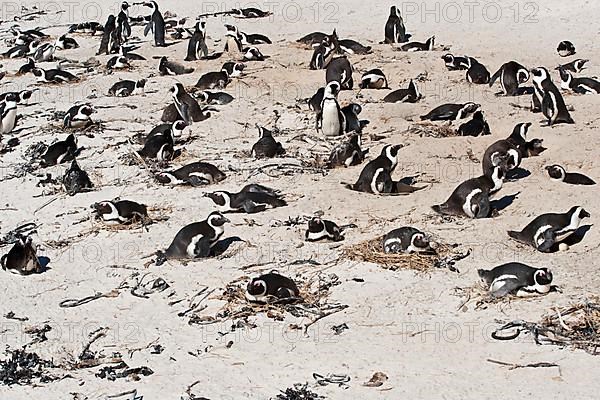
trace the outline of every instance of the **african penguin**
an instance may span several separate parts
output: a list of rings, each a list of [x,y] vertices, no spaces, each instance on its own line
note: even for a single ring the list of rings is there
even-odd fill
[[[263,11],[257,8],[253,7],[246,7],[248,8],[234,9],[231,10],[234,15],[240,18],[263,18],[272,15],[272,12],[268,11]]]
[[[156,47],[165,47],[165,22],[156,2],[157,1],[149,1],[142,4],[147,7],[150,7],[152,11],[149,23],[146,26],[144,30],[144,37],[151,31],[154,36],[154,43]]]
[[[297,286],[293,280],[289,278],[274,272],[270,272],[253,279],[248,283],[245,296],[250,302],[268,303],[270,298],[274,298],[279,304],[283,300],[293,301],[300,297],[300,292]]]
[[[508,231],[508,235],[512,238],[522,243],[532,246],[541,252],[550,252],[554,250],[554,245],[562,242],[575,232],[580,227],[581,223],[584,218],[590,217],[589,213],[579,206],[574,206],[567,212],[562,214],[556,213],[543,214],[537,217],[532,221],[521,231]]]
[[[565,57],[573,55],[576,53],[575,47],[572,42],[568,41],[561,41],[557,47],[557,51],[558,53],[561,57]]]
[[[51,83],[62,83],[76,81],[79,79],[76,76],[67,71],[62,70],[58,69],[53,69],[45,70],[41,68],[34,68],[32,71],[37,78],[38,82]]]
[[[496,141],[487,148],[482,159],[482,163],[483,173],[486,174],[502,162],[505,166],[507,171],[512,170],[518,167],[524,157],[524,151],[527,143],[526,139],[527,133],[531,123],[520,123],[515,126],[511,135],[506,139]]]
[[[29,57],[28,56],[28,60],[26,64],[22,65],[19,69],[17,73],[17,75],[22,75],[31,72],[35,69],[35,62],[33,58]]]
[[[429,238],[422,232],[414,227],[403,227],[392,230],[383,237],[382,245],[384,253],[390,253],[394,254],[401,253],[411,253],[426,252],[431,250]]]
[[[93,124],[91,116],[95,111],[89,104],[81,104],[79,105],[75,105],[69,108],[65,114],[63,121],[63,127],[68,128],[79,129],[83,129]]]
[[[195,29],[193,34],[190,38],[188,42],[187,53],[185,61],[190,61],[199,60],[203,58],[208,56],[208,48],[206,42],[206,21],[201,20],[201,21],[196,22]]]
[[[324,40],[314,49],[309,65],[309,69],[313,70],[317,70],[326,68],[331,61],[333,57],[335,49],[329,40],[330,39],[326,36]]]
[[[542,94],[541,103],[541,109],[548,122],[548,125],[552,125],[560,123],[566,123],[570,124],[574,123],[566,106],[563,97],[559,90],[552,81],[549,73],[547,69],[543,67],[539,67],[531,70],[531,72],[536,90],[533,97],[537,97],[539,101],[539,95]]]
[[[213,212],[208,215],[206,220],[189,224],[180,229],[167,249],[163,251],[157,251],[156,265],[161,265],[169,259],[190,259],[205,258],[211,256],[211,249],[218,241],[224,232],[224,224],[230,221],[219,212]]]
[[[340,90],[340,84],[336,80],[328,83],[325,89],[321,106],[316,118],[316,126],[317,132],[321,132],[325,136],[338,136],[343,134],[346,125],[345,118],[337,99],[337,96]]]
[[[67,36],[67,34],[63,34],[57,39],[55,43],[55,47],[62,50],[73,49],[79,48],[79,45],[76,40]]]
[[[482,136],[491,134],[489,126],[486,120],[482,111],[478,110],[473,115],[471,120],[467,122],[460,125],[457,131],[459,135],[464,136]]]
[[[466,216],[470,218],[485,218],[489,216],[491,211],[489,198],[491,194],[497,191],[502,187],[504,172],[502,166],[496,166],[490,175],[483,175],[477,178],[470,179],[460,184],[443,204],[433,206],[432,209],[439,214],[445,215]]]
[[[310,110],[315,112],[317,113],[321,111],[321,107],[323,100],[325,91],[325,87],[320,87],[316,92],[311,98],[307,99],[307,103]]]
[[[589,60],[587,59],[577,59],[575,60],[565,64],[560,65],[555,69],[558,70],[562,69],[576,73],[580,72],[585,68],[585,64],[589,62]]]
[[[65,140],[56,142],[48,146],[44,153],[41,156],[41,166],[44,167],[60,164],[74,159],[78,151],[76,138],[73,134],[69,134]]]
[[[252,45],[265,44],[272,44],[272,42],[267,36],[260,34],[248,34],[240,31],[238,33],[242,42],[242,44]]]
[[[372,53],[372,47],[363,45],[358,42],[351,39],[342,39],[337,41],[340,49],[345,53],[349,54],[364,55]]]
[[[509,61],[501,66],[498,71],[494,73],[489,82],[489,86],[492,87],[496,80],[500,78],[500,84],[502,88],[502,94],[505,96],[515,96],[519,94],[519,85],[528,81],[529,79],[529,71],[522,65],[514,61]]]
[[[17,117],[17,109],[18,95],[15,93],[8,93],[0,104],[0,136],[9,133],[13,131],[16,125]]]
[[[408,38],[407,37],[403,20],[399,10],[396,6],[390,6],[390,13],[386,22],[384,32],[384,43],[389,44],[394,44],[407,42]]]
[[[120,200],[116,201],[103,201],[95,203],[91,207],[99,218],[101,218],[104,222],[111,223],[125,224],[130,223],[135,220],[145,220],[148,216],[147,207],[143,204],[128,200]]]
[[[545,294],[550,291],[553,278],[551,271],[546,268],[536,268],[517,262],[512,262],[495,267],[490,270],[478,269],[478,274],[483,283],[486,285],[492,296],[497,298],[506,296],[510,294],[518,296],[527,296],[533,294]]]
[[[345,239],[342,233],[342,229],[338,225],[332,221],[322,219],[319,217],[312,217],[308,222],[308,227],[305,233],[305,240],[310,242],[319,241],[324,239],[332,241],[341,241]]]
[[[232,193],[224,191],[218,191],[211,193],[206,193],[204,196],[212,200],[221,212],[236,212],[255,213],[263,211],[269,206],[273,208],[286,206],[287,202],[281,198],[280,194],[259,190],[255,190],[256,188],[248,187],[244,187],[239,193]]]
[[[173,103],[178,112],[180,117],[189,125],[190,125],[194,122],[202,121],[210,117],[210,113],[205,113],[194,98],[188,94],[181,83],[177,83],[169,89],[173,99]]]
[[[109,89],[108,94],[111,96],[122,97],[126,97],[132,95],[138,88],[143,95],[146,82],[146,79],[142,79],[137,81],[128,80],[124,80],[117,82]]]
[[[368,193],[378,194],[389,193],[393,190],[393,183],[391,180],[391,175],[397,164],[398,160],[397,158],[399,149],[403,147],[402,145],[385,145],[381,151],[380,155],[365,165],[355,184],[347,184],[346,187],[352,190]]]
[[[104,26],[103,33],[97,55],[105,54],[108,55],[115,52],[115,49],[121,44],[117,42],[117,36],[116,17],[111,14],[108,18]]]
[[[447,120],[451,121],[465,118],[479,109],[480,105],[470,102],[462,104],[444,104],[437,107],[433,109],[428,113],[419,117],[421,120],[425,120],[438,121]]]
[[[208,89],[224,89],[230,81],[230,78],[240,76],[245,68],[245,64],[229,62],[223,65],[221,71],[209,72],[201,76],[195,86],[198,88],[203,90]]]
[[[25,275],[29,275],[35,273],[39,273],[43,272],[43,268],[40,263],[36,253],[36,249],[33,245],[31,237],[24,238],[26,237],[19,236],[7,254],[3,255],[0,259],[0,264],[2,265],[2,269],[16,274]]]
[[[353,87],[353,81],[352,74],[353,68],[349,61],[345,56],[343,56],[332,59],[327,66],[326,71],[326,83],[329,83],[335,81],[340,84],[340,90],[346,89],[351,90]]]
[[[159,72],[161,76],[168,75],[177,75],[188,74],[194,72],[194,68],[189,68],[175,62],[169,61],[167,57],[163,56],[160,60],[158,68]]]
[[[203,186],[220,182],[226,179],[226,175],[215,166],[209,163],[203,162],[193,162],[172,171],[161,172],[156,175],[156,180],[162,184],[179,185],[188,184],[194,186]]]
[[[351,135],[349,139],[344,141],[333,148],[330,154],[327,164],[328,168],[334,168],[342,166],[347,167],[360,164],[364,159],[364,153],[361,147],[361,135],[357,133]]]
[[[362,129],[365,122],[360,120],[358,115],[362,112],[362,108],[359,104],[351,103],[341,109],[345,122],[344,131],[345,133],[358,132],[358,133],[362,132]]]
[[[277,142],[273,137],[273,132],[261,126],[257,126],[259,133],[259,139],[252,147],[251,153],[252,157],[257,158],[271,158],[276,156],[285,154],[285,150],[280,142]]]
[[[125,41],[131,36],[131,29],[129,17],[129,5],[127,1],[123,1],[120,6],[120,10],[117,16],[117,25],[119,30],[119,34],[121,38]]]
[[[384,102],[395,103],[405,103],[415,103],[421,99],[422,95],[419,90],[415,82],[411,79],[406,89],[398,89],[393,91],[386,95],[383,99]]]
[[[143,142],[145,142],[154,136],[167,135],[171,135],[175,139],[181,137],[185,128],[188,126],[183,120],[179,120],[171,123],[164,123],[159,125],[155,127],[144,137],[141,135],[136,136],[139,138],[144,138]]]
[[[108,70],[121,69],[127,69],[131,67],[131,66],[127,57],[119,55],[115,55],[108,59],[106,66]]]
[[[359,88],[364,89],[388,89],[388,83],[385,74],[379,69],[371,69],[363,74],[361,78],[361,83],[359,84]]]
[[[201,91],[193,94],[193,96],[199,100],[204,104],[211,105],[224,105],[228,104],[234,100],[235,98],[231,95],[225,92],[219,92]]]
[[[463,70],[467,70],[469,61],[467,56],[462,57],[453,55],[449,53],[447,53],[441,57],[444,61],[446,67],[448,71]]]
[[[561,81],[561,88],[565,90],[570,90],[576,93],[583,94],[600,94],[600,81],[592,78],[582,77],[573,77],[571,72],[563,69],[559,70]]]
[[[565,169],[561,165],[553,164],[555,165],[546,166],[545,169],[552,180],[560,181],[568,184],[579,185],[594,185],[597,183],[590,178],[582,174],[578,173],[567,173]]]
[[[74,196],[75,194],[90,190],[93,186],[93,185],[87,173],[79,167],[77,162],[74,158],[70,167],[66,170],[62,180],[62,184],[65,190],[70,196]]]
[[[482,64],[472,57],[467,57],[467,67],[466,78],[468,82],[476,84],[488,84],[490,81],[490,74],[486,67]]]
[[[410,52],[421,51],[432,51],[434,47],[435,40],[435,36],[431,36],[431,37],[427,39],[425,43],[419,42],[410,42],[403,45],[399,48],[402,51]]]
[[[93,21],[91,22],[87,22],[76,24],[71,25],[69,28],[68,33],[89,33],[94,36],[96,32],[104,32],[104,26],[97,22]]]
[[[36,50],[33,56],[35,62],[43,62],[52,61],[56,48],[54,44],[46,43],[39,46]]]
[[[174,140],[170,129],[165,132],[165,134],[152,136],[147,139],[142,149],[136,152],[138,155],[143,158],[155,159],[159,161],[169,161],[175,156],[174,145]]]

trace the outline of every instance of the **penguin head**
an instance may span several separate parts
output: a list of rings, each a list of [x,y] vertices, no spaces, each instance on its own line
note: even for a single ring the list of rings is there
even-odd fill
[[[226,223],[231,221],[225,217],[219,212],[211,212],[207,218],[207,223],[212,227],[220,227],[224,225]]]
[[[44,74],[44,70],[40,68],[34,68],[32,71],[32,72],[34,75],[34,76],[38,77],[38,78],[43,76]]]
[[[426,235],[422,232],[417,232],[412,235],[411,240],[411,245],[420,249],[425,249],[429,248],[429,240]]]
[[[534,274],[534,282],[538,285],[543,286],[550,285],[553,279],[553,275],[549,269],[544,267],[545,268],[539,268]]]
[[[565,177],[566,173],[565,169],[562,166],[555,164],[554,165],[546,166],[545,169],[548,173],[551,179],[560,180],[562,181]]]
[[[255,278],[250,281],[247,286],[247,290],[250,295],[255,296],[265,296],[267,292],[267,286],[266,282],[259,277],[260,278]]]
[[[258,130],[259,134],[259,138],[268,137],[272,137],[273,135],[272,131],[269,130],[257,124],[256,126]]]
[[[235,35],[236,38],[238,34],[238,30],[236,26],[230,24],[226,24],[224,25],[227,31],[226,35]]]
[[[195,97],[201,101],[199,102],[206,103],[207,103],[209,99],[209,93],[206,91],[200,91],[195,94]]]
[[[18,96],[18,94],[16,93],[11,92],[6,95],[4,100],[7,106],[11,107],[16,106],[17,103],[19,99]]]
[[[382,149],[381,156],[385,157],[391,161],[394,165],[397,161],[397,159],[398,151],[404,146],[400,144],[398,145],[387,145]]]
[[[454,61],[454,56],[452,54],[448,53],[444,55],[440,58],[442,59],[447,63],[453,63]]]
[[[474,112],[481,107],[480,104],[475,103],[471,102],[468,102],[463,105],[463,109],[462,109],[465,114],[473,113]]]
[[[113,211],[111,205],[114,207],[110,201],[100,201],[102,202],[92,204],[91,208],[100,216],[104,214],[109,214]]]
[[[543,146],[543,139],[536,138],[526,143],[526,151],[527,157],[531,157],[540,155],[540,154],[546,150],[548,149]]]
[[[69,146],[73,147],[77,146],[77,141],[75,136],[73,135],[75,134],[69,134],[65,140],[65,143]]]
[[[308,230],[311,232],[318,232],[324,229],[324,224],[320,217],[316,216],[310,219],[308,223]]]
[[[341,89],[341,84],[337,81],[331,81],[326,85],[324,93],[324,97],[337,96]]]
[[[89,105],[86,104],[79,107],[78,114],[80,114],[90,117],[95,111],[96,110]]]
[[[146,83],[147,83],[147,79],[141,79],[136,82],[136,88],[144,88]]]
[[[183,131],[187,126],[187,124],[182,120],[177,120],[179,121],[175,121],[172,125],[172,133],[174,137],[178,137],[182,135]]]
[[[350,106],[350,108],[354,114],[358,116],[362,111],[362,107],[359,104],[353,103]]]
[[[477,111],[473,114],[472,118],[473,120],[484,121],[484,115],[482,111]]]
[[[129,7],[129,5],[127,1],[123,1],[121,4],[121,10],[123,11],[127,11]]]
[[[204,196],[210,198],[217,206],[221,207],[225,207],[229,201],[230,197],[228,193],[224,191],[215,191],[217,192],[209,193],[205,193]]]
[[[38,89],[31,90],[27,90],[27,89],[19,92],[18,97],[18,102],[27,102],[32,96],[34,91]]]
[[[144,6],[152,8],[153,12],[154,11],[158,10],[158,3],[157,5],[156,1],[148,1],[143,3]]]
[[[532,77],[534,82],[539,84],[544,81],[544,80],[549,79],[549,74],[548,70],[544,67],[536,67],[531,70]]]
[[[164,184],[168,184],[174,182],[176,179],[171,173],[167,172],[162,172],[155,175],[155,178],[159,183]]]
[[[185,89],[182,83],[175,83],[169,90],[169,91],[174,98],[177,97],[182,94],[185,93]]]
[[[574,217],[578,219],[579,220],[581,220],[585,218],[589,218],[591,216],[583,207],[579,206],[574,206],[569,210],[568,214],[570,214],[572,218]]]

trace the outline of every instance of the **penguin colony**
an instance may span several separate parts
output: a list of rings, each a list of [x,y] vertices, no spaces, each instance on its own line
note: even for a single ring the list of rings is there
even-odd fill
[[[155,171],[153,185],[202,187],[215,186],[215,190],[203,192],[201,199],[210,203],[214,211],[203,217],[191,212],[190,222],[156,245],[155,262],[157,266],[174,260],[211,258],[231,221],[227,213],[254,214],[289,205],[285,193],[253,182],[233,192],[218,187],[229,175],[210,162],[198,160],[181,165],[176,162],[178,144],[187,129],[210,129],[211,117],[238,98],[225,91],[234,80],[244,80],[248,65],[268,61],[267,49],[274,49],[271,39],[259,33],[241,32],[235,24],[226,24],[221,49],[211,49],[207,43],[209,32],[216,36],[217,26],[209,19],[200,19],[191,26],[166,19],[156,0],[144,3],[150,14],[137,17],[130,15],[131,6],[123,1],[119,14],[110,16],[105,23],[81,22],[54,39],[42,31],[11,27],[14,45],[3,52],[3,58],[23,61],[13,78],[30,75],[41,85],[66,85],[86,79],[85,74],[71,72],[61,64],[61,53],[80,47],[75,36],[99,34],[97,55],[106,60],[107,75],[121,69],[135,71],[135,66],[156,62],[156,75],[116,81],[102,96],[147,98],[146,91],[158,78],[173,82],[160,111],[162,124],[148,127],[149,134],[136,138],[140,145],[135,154],[142,159],[160,162],[163,170]],[[350,39],[339,39],[336,29],[333,33],[313,32],[297,40],[297,44],[313,51],[306,50],[308,68],[322,71],[322,86],[301,105],[312,114],[314,133],[331,147],[327,168],[352,168],[357,181],[338,186],[350,196],[406,196],[417,196],[429,186],[392,179],[407,148],[396,142],[364,149],[363,104],[342,102],[344,92],[385,90],[384,103],[419,103],[423,98],[417,77],[405,80],[404,86],[396,89],[397,79],[390,80],[379,64],[358,73],[352,62],[357,55],[368,56],[377,50]],[[469,56],[444,53],[440,58],[435,36],[419,35],[423,41],[411,41],[398,8],[392,5],[381,46],[391,46],[404,57],[413,52],[433,52],[450,74],[462,75],[467,84],[501,88],[498,97],[526,96],[531,99],[532,120],[542,116],[545,125],[576,124],[581,117],[569,107],[567,94],[600,94],[600,81],[579,75],[590,61],[580,58],[552,69],[541,66],[526,66],[510,59],[491,74],[482,61]],[[481,174],[459,183],[446,199],[421,198],[431,202],[431,212],[446,218],[486,219],[503,217],[492,201],[507,183],[518,179],[517,172],[532,157],[543,157],[544,149],[541,138],[531,138],[529,130],[541,135],[540,127],[530,122],[514,121],[514,130],[506,138],[492,143],[482,156]],[[62,123],[66,134],[47,144],[39,157],[39,169],[66,164],[62,181],[65,192],[71,196],[94,189],[85,155],[93,149],[79,147],[79,140],[94,122],[94,101],[74,104],[65,112]],[[530,222],[523,218],[523,227],[508,231],[505,238],[546,253],[569,249],[569,242],[591,215],[574,195],[570,210],[556,210],[550,202],[541,202]],[[478,270],[478,275],[493,296],[544,294],[550,291],[553,275],[548,267],[534,267],[516,262]],[[479,104],[470,101],[463,103],[443,103],[425,111],[415,119],[452,126],[458,136],[481,137],[496,133]],[[253,278],[247,283],[247,299],[258,302],[302,297],[294,280],[273,271]],[[400,226],[389,232],[376,232],[382,237],[381,250],[386,253],[434,252],[431,235],[413,226]],[[148,207],[131,199],[95,199],[90,210],[105,223],[127,224],[148,218]],[[18,117],[37,88],[33,86],[22,91],[0,93],[0,140],[19,138],[18,126],[27,123]],[[36,254],[36,245],[31,237],[20,237],[1,258],[2,269],[24,275],[44,272]],[[257,140],[247,149],[253,159],[284,157],[287,153],[276,128],[256,124]],[[303,238],[306,242],[326,241],[337,242],[346,240],[351,225],[338,226],[336,222],[318,216],[309,219]],[[569,171],[549,158],[544,171],[550,181],[581,187],[595,185],[595,181],[581,172]],[[188,41],[178,60],[160,53],[173,40]],[[235,11],[238,18],[262,18],[269,15],[251,8]],[[561,42],[556,51],[562,58],[576,54],[573,43]],[[224,62],[218,71],[207,71],[201,63],[219,58]],[[149,46],[160,56],[149,59],[131,52]],[[183,75],[192,75],[197,83],[188,88],[177,79]]]

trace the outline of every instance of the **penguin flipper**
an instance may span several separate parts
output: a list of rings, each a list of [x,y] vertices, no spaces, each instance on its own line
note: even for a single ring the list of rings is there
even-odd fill
[[[551,251],[551,249],[556,242],[556,232],[553,230],[548,230],[544,232],[544,240],[542,243],[538,244],[537,243],[537,247],[538,251],[542,252],[547,253]]]
[[[524,239],[523,236],[522,232],[509,230],[510,231],[507,231],[508,236],[522,243],[527,243],[527,240]]]
[[[500,75],[502,72],[502,68],[501,68],[493,74],[490,79],[489,83],[489,87],[492,87],[495,82],[500,76]]]
[[[444,204],[434,205],[431,207],[433,211],[439,214],[444,215],[453,215],[452,211],[451,213],[449,209],[449,208],[445,202]]]
[[[265,210],[267,205],[263,204],[257,204],[252,201],[248,200],[242,203],[242,207],[245,212],[249,214],[253,213],[257,213]]]
[[[144,31],[144,36],[147,36],[150,31],[152,28],[152,22],[150,22],[145,26]]]
[[[499,281],[493,282],[490,288],[491,295],[495,298],[503,297],[518,290],[522,286],[516,278],[506,278]]]
[[[194,258],[201,258],[208,257],[210,254],[211,242],[209,238],[205,236],[203,236],[196,244],[195,248],[194,249]]]

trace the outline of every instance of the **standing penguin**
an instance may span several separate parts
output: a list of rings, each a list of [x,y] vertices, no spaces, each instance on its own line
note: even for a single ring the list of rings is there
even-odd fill
[[[190,38],[188,42],[187,53],[185,61],[192,61],[201,59],[208,56],[208,48],[206,42],[206,21],[203,20],[196,22],[194,34]]]
[[[326,136],[338,136],[343,134],[346,123],[345,118],[337,99],[337,95],[340,90],[340,84],[336,80],[328,83],[325,89],[323,99],[321,105],[321,109],[317,115],[316,122],[317,131]]]
[[[0,136],[12,132],[16,125],[17,115],[17,107],[18,95],[15,93],[9,93],[0,104]]]
[[[120,11],[117,17],[117,26],[119,30],[119,35],[123,41],[127,41],[131,34],[131,29],[129,17],[129,5],[127,1],[123,1],[120,7]]]
[[[252,279],[248,284],[245,295],[248,300],[252,302],[267,303],[270,298],[274,298],[280,305],[282,300],[286,300],[290,301],[299,299],[300,292],[297,286],[293,280],[284,276],[274,272],[271,272]]]
[[[43,271],[43,269],[36,254],[36,250],[30,237],[26,238],[19,236],[13,246],[8,253],[4,255],[0,258],[0,262],[3,270],[22,275],[29,275],[33,273],[39,273]]]
[[[482,281],[487,287],[493,297],[503,297],[510,294],[518,296],[527,296],[535,293],[542,294],[547,294],[550,290],[553,277],[549,269],[545,268],[535,268],[521,263],[513,262],[498,266],[490,270],[478,269],[478,274]]]
[[[328,83],[334,81],[339,82],[341,90],[346,89],[351,90],[353,87],[353,81],[352,74],[353,70],[352,66],[349,61],[345,56],[344,56],[333,59],[327,66],[326,71],[326,82]]]
[[[225,37],[225,44],[224,51],[230,54],[230,57],[236,60],[240,60],[242,57],[242,45],[239,33],[237,27],[232,25],[226,24],[225,26],[227,30]]]
[[[104,27],[103,35],[101,39],[100,46],[97,55],[104,54],[111,54],[115,46],[115,40],[117,36],[116,31],[117,30],[116,23],[116,17],[110,14]]]
[[[501,66],[498,71],[494,73],[489,82],[489,86],[492,87],[496,80],[500,78],[500,82],[502,89],[502,94],[505,96],[515,96],[519,94],[519,85],[528,81],[529,79],[529,72],[524,66],[514,61],[509,61]]]
[[[531,70],[535,87],[534,99],[537,97],[539,101],[539,94],[543,94],[541,101],[541,110],[548,121],[548,125],[552,125],[560,123],[564,123],[573,124],[574,122],[565,104],[563,97],[559,90],[552,81],[549,73],[547,69],[543,67],[538,67]]]
[[[445,215],[466,216],[470,218],[485,218],[489,216],[491,211],[489,197],[502,187],[504,172],[502,166],[496,166],[493,170],[490,175],[483,175],[480,177],[470,179],[460,184],[452,193],[446,202],[442,204],[432,206],[432,209],[439,214]]]
[[[194,122],[202,121],[210,117],[210,113],[205,114],[196,100],[185,91],[185,89],[181,83],[176,83],[170,90],[176,108],[180,117],[184,120],[186,124],[190,125]]]
[[[385,33],[384,31],[385,38],[384,43],[389,44],[402,43],[407,42],[408,38],[406,34],[404,23],[400,12],[396,6],[390,6],[390,14],[387,21],[385,25]]]
[[[256,125],[259,131],[259,140],[254,144],[252,148],[251,155],[255,158],[271,158],[280,155],[285,154],[285,150],[282,146],[281,143],[276,141],[273,137],[273,132],[261,126]]]
[[[555,244],[559,244],[569,237],[580,227],[581,223],[584,218],[590,217],[590,214],[580,206],[574,206],[567,212],[563,214],[554,213],[544,214],[539,216],[532,221],[521,231],[507,231],[508,235],[515,240],[534,247],[539,251],[547,253],[553,251]]]
[[[212,248],[218,241],[224,232],[224,224],[230,221],[219,212],[213,212],[203,221],[189,224],[179,230],[175,237],[169,246],[165,251],[157,251],[156,265],[161,265],[169,259],[193,259],[209,257]]]
[[[152,12],[149,23],[146,26],[144,30],[144,35],[145,37],[151,30],[154,35],[154,42],[156,47],[165,47],[165,25],[163,17],[159,10],[158,5],[155,0],[154,1],[146,2],[143,5],[151,8]]]
[[[331,61],[335,52],[335,49],[328,37],[327,35],[320,44],[315,48],[308,67],[312,70],[325,69]]]

